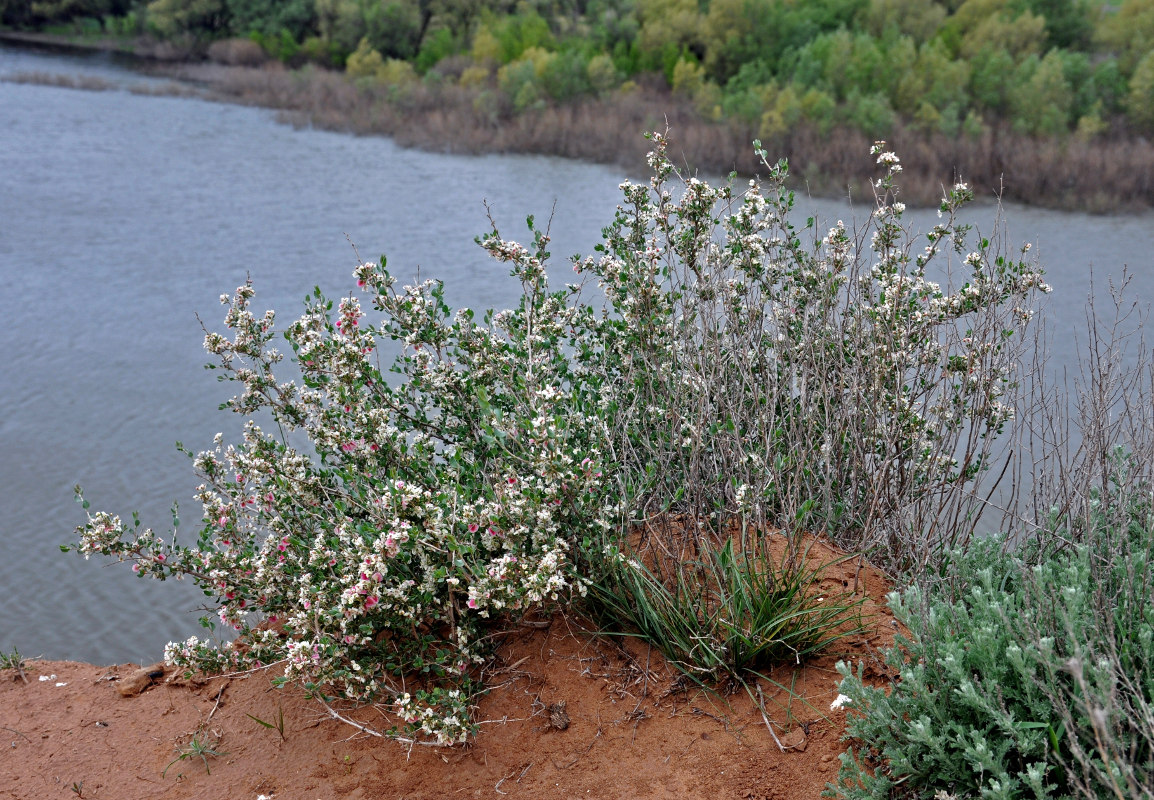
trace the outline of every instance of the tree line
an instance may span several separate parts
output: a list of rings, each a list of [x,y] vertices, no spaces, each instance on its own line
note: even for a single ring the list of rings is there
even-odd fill
[[[1154,135],[1154,0],[1128,0],[1115,4],[1077,0],[519,0],[40,0],[0,0],[0,23],[10,27],[132,36],[150,35],[203,53],[214,42],[241,39],[257,44],[264,55],[296,65],[309,63],[346,70],[358,79],[384,82],[451,81],[500,93],[518,111],[644,86],[663,85],[692,105],[705,118],[739,123],[769,141],[800,124],[819,133],[843,126],[880,138],[899,126],[949,136],[980,136],[1001,125],[1018,134],[1042,137],[1125,137]]]

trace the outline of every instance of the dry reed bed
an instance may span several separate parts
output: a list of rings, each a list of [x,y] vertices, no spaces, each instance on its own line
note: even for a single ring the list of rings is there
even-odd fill
[[[289,122],[364,135],[389,135],[403,145],[441,151],[471,153],[514,152],[553,155],[620,165],[632,171],[644,171],[649,144],[641,137],[642,132],[670,127],[674,160],[706,173],[754,173],[758,165],[751,144],[758,131],[737,121],[713,122],[702,119],[689,103],[654,85],[514,114],[507,101],[494,89],[466,89],[455,85],[399,87],[354,83],[340,74],[317,70],[291,71],[211,65],[186,65],[175,68],[178,76],[206,84],[219,99],[281,109]],[[900,126],[887,138],[902,156],[904,199],[915,204],[937,204],[943,188],[962,176],[973,185],[979,198],[994,196],[1041,206],[1103,212],[1154,207],[1154,143],[1141,139],[1101,138],[1087,142],[1075,138],[1038,140],[997,126],[978,138],[928,135]],[[863,133],[843,128],[824,134],[803,126],[764,144],[771,155],[787,157],[797,181],[816,194],[867,196],[872,166],[859,156],[870,145]]]

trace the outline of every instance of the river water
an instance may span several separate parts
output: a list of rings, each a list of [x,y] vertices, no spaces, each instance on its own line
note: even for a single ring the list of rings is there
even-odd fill
[[[62,56],[0,46],[0,77],[32,72],[103,78],[114,88],[104,92],[0,81],[0,360],[0,650],[102,663],[156,660],[166,642],[196,633],[198,593],[188,584],[136,580],[125,566],[102,567],[59,552],[84,514],[72,501],[72,486],[82,484],[93,507],[127,515],[137,509],[145,523],[165,531],[173,499],[183,504],[184,531],[196,529],[195,475],[173,443],[205,448],[216,431],[237,432],[241,422],[215,408],[232,393],[206,372],[199,315],[210,328],[220,323],[219,295],[253,277],[257,308],[277,308],[282,322],[291,319],[314,284],[336,297],[351,290],[355,245],[363,260],[387,254],[395,274],[442,278],[451,304],[484,309],[513,303],[517,286],[472,241],[487,230],[486,200],[506,236],[521,237],[527,213],[544,220],[555,209],[552,250],[558,257],[591,252],[617,204],[621,170],[553,158],[522,156],[465,157],[400,149],[389,140],[286,127],[269,111],[133,91],[156,83],[107,56]],[[1057,324],[1052,352],[1060,363],[1074,362],[1074,327],[1081,318],[1091,268],[1101,288],[1127,264],[1135,276],[1130,296],[1144,304],[1154,300],[1154,214],[1105,217],[1009,207],[1009,239],[1034,242],[1055,291],[1046,312]],[[827,221],[855,215],[845,202],[801,200],[802,211]],[[993,210],[977,209],[974,222],[990,229]],[[914,219],[925,228],[933,216],[919,213]]]

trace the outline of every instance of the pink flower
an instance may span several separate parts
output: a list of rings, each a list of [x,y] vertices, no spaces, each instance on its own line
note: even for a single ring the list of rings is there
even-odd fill
[[[470,523],[468,526],[469,533],[475,533],[478,529],[478,525],[475,523]]]
[[[477,604],[475,599],[470,598],[467,602],[467,606],[471,609],[477,609]]]

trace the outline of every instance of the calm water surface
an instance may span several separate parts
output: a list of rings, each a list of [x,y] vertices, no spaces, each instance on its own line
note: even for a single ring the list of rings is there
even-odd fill
[[[147,81],[106,57],[66,57],[0,47],[0,76],[32,71],[99,76],[119,87],[104,93],[0,82],[0,272],[3,321],[0,332],[0,650],[98,662],[157,659],[165,642],[197,633],[197,591],[185,584],[135,580],[124,566],[104,569],[58,550],[84,515],[72,501],[72,486],[81,483],[94,507],[123,514],[138,508],[145,522],[165,531],[172,500],[183,503],[184,530],[193,531],[198,517],[191,464],[173,448],[178,439],[194,450],[209,445],[214,432],[238,432],[240,421],[214,409],[232,393],[206,373],[199,316],[212,327],[222,315],[217,298],[253,276],[257,308],[275,307],[287,321],[314,284],[337,297],[351,289],[355,246],[364,260],[386,253],[394,273],[442,278],[451,304],[500,308],[516,299],[516,285],[472,241],[488,229],[483,202],[488,200],[505,236],[520,237],[527,213],[543,219],[556,207],[552,251],[559,257],[591,251],[612,215],[624,174],[615,169],[544,157],[459,157],[399,149],[391,141],[285,127],[268,111],[128,92]],[[1091,267],[1102,287],[1127,264],[1136,275],[1131,295],[1147,305],[1154,297],[1154,215],[1102,217],[1009,208],[1010,239],[1035,242],[1055,290],[1048,312],[1059,323],[1053,350],[1059,359],[1073,359],[1073,327],[1081,317]],[[845,203],[805,200],[802,209],[827,221],[854,215]],[[976,211],[975,223],[991,228],[991,210]]]

